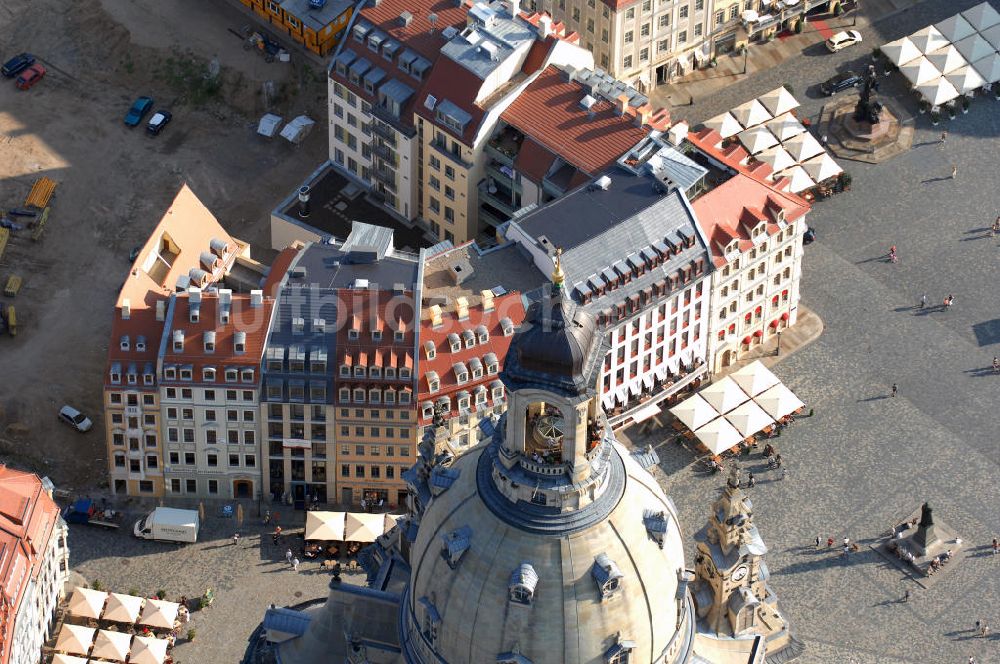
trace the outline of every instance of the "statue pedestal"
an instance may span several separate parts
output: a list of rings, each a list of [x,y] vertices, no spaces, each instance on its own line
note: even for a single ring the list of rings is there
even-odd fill
[[[922,587],[929,588],[957,567],[965,557],[966,542],[946,523],[935,515],[932,535],[924,545],[917,537],[918,526],[911,523],[920,518],[922,510],[918,507],[907,516],[897,521],[894,526],[905,523],[909,525],[902,529],[896,528],[892,537],[879,540],[871,544],[871,548],[907,574]],[[932,561],[948,551],[952,552],[949,558],[938,570],[928,574]],[[912,554],[912,560],[905,553]]]
[[[913,136],[912,119],[903,115],[894,108],[891,100],[882,100],[883,107],[879,115],[879,122],[875,124],[854,119],[857,96],[848,95],[825,106],[818,125],[821,133],[828,136],[828,148],[838,158],[874,163],[880,163],[910,148]]]

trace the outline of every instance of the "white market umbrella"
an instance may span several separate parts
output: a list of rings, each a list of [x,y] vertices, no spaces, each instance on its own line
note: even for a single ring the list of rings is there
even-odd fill
[[[720,417],[700,428],[694,432],[697,437],[712,454],[718,454],[727,450],[740,443],[744,438],[730,422],[724,418]]]
[[[817,140],[809,133],[802,133],[787,140],[782,145],[795,160],[800,163],[815,156],[824,152],[823,148]]]
[[[405,515],[384,514],[384,518],[383,529],[383,533],[387,532],[396,526],[399,521],[404,518]]]
[[[167,647],[169,643],[167,639],[160,639],[151,637],[135,636],[133,640],[129,664],[163,664],[166,658]]]
[[[798,119],[791,114],[786,112],[768,121],[765,125],[779,141],[784,141],[794,136],[804,132],[805,128]]]
[[[173,629],[179,608],[179,604],[163,600],[147,599],[139,623],[147,626],[164,629]]]
[[[800,164],[812,180],[816,182],[822,182],[839,174],[844,170],[825,152]]]
[[[947,74],[960,68],[967,64],[966,60],[954,46],[950,45],[925,56],[929,62],[943,74]]]
[[[972,64],[973,68],[986,80],[986,82],[991,84],[1000,80],[1000,54],[994,53],[992,55],[977,61]]]
[[[96,639],[91,657],[121,662],[125,662],[129,653],[132,635],[126,632],[120,632],[108,630],[99,630]]]
[[[730,112],[739,122],[745,128],[750,128],[768,121],[772,117],[765,107],[757,100],[753,99],[732,109]]]
[[[948,41],[953,43],[961,40],[977,32],[961,14],[956,14],[934,25],[934,26]]]
[[[78,616],[86,618],[96,619],[100,617],[105,603],[108,597],[107,592],[81,587],[77,587],[70,599],[67,609],[70,615]]]
[[[757,360],[729,375],[749,396],[753,397],[770,388],[779,383],[780,381],[763,363]]]
[[[899,67],[904,77],[914,86],[921,85],[931,81],[939,77],[941,73],[923,56]]]
[[[797,165],[795,160],[781,145],[776,145],[756,155],[757,159],[766,163],[771,167],[773,172],[779,171]]]
[[[789,189],[794,193],[798,193],[815,185],[815,183],[808,174],[802,167],[797,165],[779,174],[778,177],[784,177],[789,179]]]
[[[971,63],[990,55],[997,49],[987,38],[977,33],[960,41],[954,43],[953,45],[964,58],[967,62]],[[997,35],[997,39],[1000,40],[1000,26],[996,26]]]
[[[85,658],[61,653],[57,653],[53,656],[51,664],[87,664],[89,660]]]
[[[991,6],[989,2],[983,2],[961,13],[974,29],[981,32],[993,26],[1000,24],[1000,14]]]
[[[779,419],[805,406],[793,392],[783,384],[778,384],[754,398],[758,405],[770,416],[775,419]]]
[[[727,376],[703,389],[698,393],[703,398],[717,411],[723,415],[743,403],[749,400],[749,396],[743,391],[733,379]]]
[[[748,152],[755,154],[778,144],[778,140],[765,126],[761,125],[745,130],[739,134],[739,139]]]
[[[982,87],[986,85],[986,81],[982,77],[971,65],[967,65],[959,69],[946,75],[946,79],[956,88],[960,94],[964,94]]]
[[[62,651],[72,654],[88,655],[97,629],[68,623],[64,623],[58,635],[54,649],[58,651]]]
[[[885,44],[880,49],[887,58],[896,66],[900,66],[920,57],[921,52],[908,37],[903,37],[899,39]]]
[[[726,112],[708,120],[704,123],[706,127],[716,130],[723,138],[727,138],[731,136],[735,135],[741,131],[742,127],[738,121],[733,117],[731,113]]]
[[[304,534],[304,540],[343,541],[344,537],[346,512],[319,511],[307,512]]]
[[[119,593],[111,593],[108,600],[102,619],[107,620],[126,623],[134,623],[138,618],[140,614],[143,601],[143,598]]]
[[[954,86],[946,79],[942,77],[924,85],[917,86],[917,90],[924,98],[929,103],[933,106],[938,106],[954,99],[960,95]]]
[[[928,26],[910,35],[910,38],[914,45],[924,54],[935,51],[949,44],[949,42],[934,26]]]
[[[695,394],[668,411],[692,431],[719,417],[719,412],[699,395]]]
[[[779,116],[800,106],[799,102],[795,98],[783,85],[765,94],[758,97],[758,101],[763,105],[772,116]]]
[[[1000,50],[1000,24],[989,28],[980,32],[979,35],[988,42],[993,50]],[[988,57],[988,53],[980,57]],[[972,58],[973,61],[981,58]]]
[[[374,542],[384,531],[384,527],[385,523],[383,514],[364,513],[348,513],[346,516],[345,531],[345,540],[356,542]]]
[[[748,437],[760,431],[775,421],[753,401],[748,401],[724,416],[737,430],[744,438]]]

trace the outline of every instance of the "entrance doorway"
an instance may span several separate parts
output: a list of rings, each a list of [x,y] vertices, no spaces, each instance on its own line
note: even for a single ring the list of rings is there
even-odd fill
[[[655,67],[655,79],[656,85],[667,83],[669,79],[670,75],[670,66],[666,64]]]
[[[116,479],[114,482],[114,493],[117,495],[123,495],[127,493],[127,480]]]
[[[304,483],[293,483],[292,488],[293,508],[296,510],[301,510],[305,509],[306,500],[305,496],[306,492],[306,487]]]
[[[352,488],[348,487],[343,487],[341,491],[341,503],[346,506],[349,506],[353,504],[353,492]]]
[[[252,498],[252,494],[253,488],[252,481],[248,480],[233,480],[233,494],[234,498]]]
[[[716,41],[715,48],[715,54],[718,56],[730,53],[735,50],[736,38],[736,33],[732,33]]]
[[[736,354],[734,350],[730,349],[723,352],[721,356],[720,365],[722,367],[727,367],[733,364],[736,358]]]

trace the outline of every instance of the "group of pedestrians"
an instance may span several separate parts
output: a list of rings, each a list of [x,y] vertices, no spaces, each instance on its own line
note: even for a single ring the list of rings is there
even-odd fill
[[[948,294],[944,299],[942,305],[940,305],[940,310],[947,310],[954,304],[955,296],[952,294]],[[928,297],[925,292],[921,297],[919,302],[918,309],[926,309],[928,305]]]

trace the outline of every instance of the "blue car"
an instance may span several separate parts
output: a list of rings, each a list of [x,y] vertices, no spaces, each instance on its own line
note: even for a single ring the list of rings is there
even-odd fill
[[[3,76],[8,78],[12,78],[20,73],[28,67],[34,64],[36,60],[35,56],[26,52],[18,55],[5,62],[0,70]]]
[[[124,122],[127,126],[132,127],[138,126],[142,121],[145,116],[152,108],[154,101],[151,97],[143,96],[137,99],[132,105],[125,117]]]

